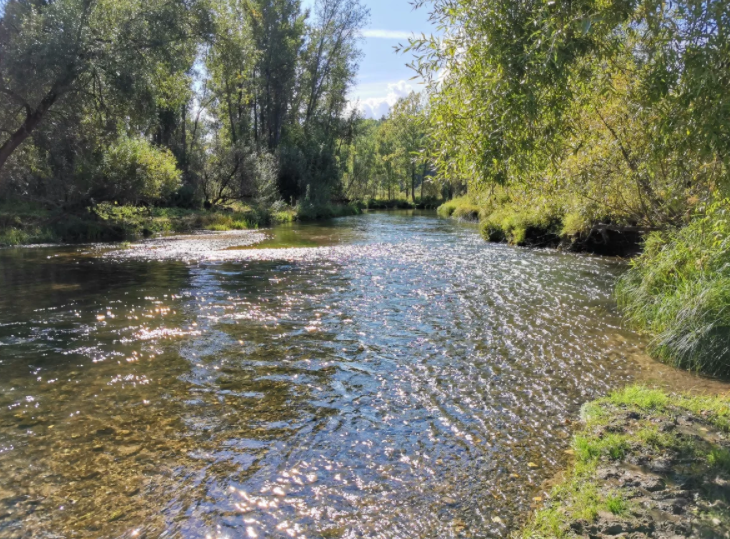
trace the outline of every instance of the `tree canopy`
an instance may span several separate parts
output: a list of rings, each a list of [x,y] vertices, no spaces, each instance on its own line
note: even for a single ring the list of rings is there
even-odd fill
[[[317,0],[311,9],[303,9],[299,0],[7,0],[0,15],[0,195],[29,197],[53,205],[71,206],[109,200],[151,203],[218,204],[242,198],[292,202],[304,198],[328,200],[343,195],[341,181],[346,167],[342,152],[351,141],[354,123],[361,121],[349,107],[348,94],[358,69],[360,33],[370,14],[357,0]],[[142,159],[166,178],[170,155],[174,160],[176,181],[154,180],[167,188],[138,185],[127,178],[130,159]]]

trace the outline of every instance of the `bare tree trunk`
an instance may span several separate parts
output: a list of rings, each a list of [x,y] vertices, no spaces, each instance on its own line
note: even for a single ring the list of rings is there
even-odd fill
[[[411,166],[411,192],[412,200],[415,204],[416,199],[415,196],[415,177],[416,173],[415,170],[415,166],[413,163]]]
[[[7,141],[0,146],[0,171],[14,151],[29,137],[32,132],[40,123],[49,109],[58,98],[58,92],[52,89],[43,99],[37,108],[33,112],[28,107],[26,118],[22,125],[13,133]]]

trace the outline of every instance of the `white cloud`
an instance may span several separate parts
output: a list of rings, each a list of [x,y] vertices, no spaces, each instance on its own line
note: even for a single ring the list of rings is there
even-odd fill
[[[371,118],[378,119],[387,115],[391,108],[399,99],[408,95],[414,88],[403,79],[395,83],[387,83],[387,95],[380,97],[374,97],[363,100],[358,103],[359,108],[365,118]]]
[[[369,29],[362,32],[363,36],[367,38],[391,39],[395,39],[406,40],[414,35],[412,32],[401,31],[397,31],[378,29]]]

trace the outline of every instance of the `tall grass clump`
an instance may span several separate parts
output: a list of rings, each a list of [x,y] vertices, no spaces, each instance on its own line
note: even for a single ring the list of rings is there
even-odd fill
[[[713,206],[706,216],[695,220],[686,227],[668,232],[651,233],[646,239],[644,253],[633,261],[629,270],[618,282],[617,299],[632,325],[653,335],[652,352],[661,360],[676,367],[718,375],[730,375],[730,201],[726,200]]]
[[[491,213],[482,221],[481,230],[482,236],[488,241],[505,241],[514,245],[548,245],[557,244],[560,239],[560,232],[562,228],[561,215],[553,208],[545,206],[528,209],[521,208],[511,204],[499,208]]]
[[[471,197],[467,196],[460,196],[447,201],[438,207],[437,210],[438,215],[442,217],[452,217],[471,220],[478,220],[479,216],[479,207]]]

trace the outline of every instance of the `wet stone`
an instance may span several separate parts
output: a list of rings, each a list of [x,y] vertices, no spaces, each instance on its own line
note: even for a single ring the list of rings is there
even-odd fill
[[[138,454],[143,447],[140,445],[125,445],[124,446],[120,446],[115,449],[118,454],[123,457],[128,457]]]
[[[648,464],[648,468],[652,471],[658,473],[664,473],[668,472],[672,469],[673,461],[667,458],[657,458],[659,459],[654,459]]]

